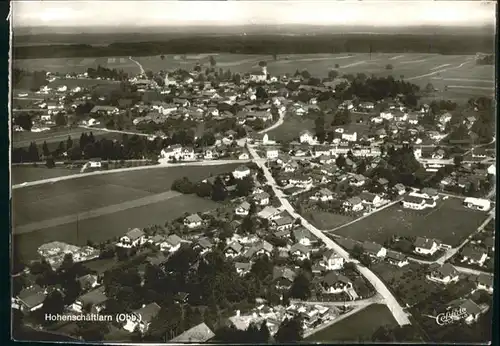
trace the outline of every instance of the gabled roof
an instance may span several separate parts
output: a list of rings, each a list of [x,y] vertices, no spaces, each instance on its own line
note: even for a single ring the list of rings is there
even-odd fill
[[[304,254],[306,254],[310,252],[310,248],[309,248],[305,246],[300,243],[297,243],[292,246],[291,247],[289,250],[290,253],[294,253],[294,252],[298,251]]]
[[[197,214],[192,214],[187,217],[186,218],[187,221],[191,223],[196,223],[201,222],[203,221],[199,215]]]
[[[243,247],[240,243],[236,242],[232,242],[226,246],[225,251],[230,249],[238,253],[243,249]]]
[[[134,311],[137,315],[141,316],[141,322],[151,322],[152,319],[157,316],[161,308],[157,303],[153,302],[139,309]]]
[[[198,325],[189,329],[171,340],[173,342],[186,343],[184,342],[195,343],[201,343],[206,342],[215,337],[215,333],[204,323]]]
[[[383,246],[374,242],[365,241],[362,246],[364,250],[370,253],[376,254],[381,250],[383,249]]]
[[[43,303],[46,297],[47,296],[42,288],[38,285],[34,285],[28,288],[24,288],[18,295],[18,297],[28,308],[32,308],[39,305]]]
[[[435,242],[433,239],[430,239],[421,237],[417,237],[414,243],[414,246],[417,248],[428,249],[428,250],[432,248],[432,247]]]
[[[77,301],[80,301],[84,306],[88,304],[95,305],[101,304],[108,300],[105,293],[105,288],[106,287],[102,286],[94,290],[88,292],[78,298],[77,297]]]
[[[141,237],[145,235],[143,231],[142,230],[138,228],[133,228],[135,229],[129,230],[126,234],[126,235],[129,239],[133,241],[140,238]]]
[[[456,270],[454,266],[448,263],[445,263],[445,264],[436,270],[436,272],[442,275],[442,277],[448,277],[446,276],[454,277],[458,275],[458,271]]]
[[[182,238],[175,234],[170,234],[165,240],[168,244],[174,247],[181,243],[182,242]]]
[[[389,250],[387,252],[386,258],[393,260],[400,261],[404,261],[408,258],[402,254],[401,253]]]
[[[462,256],[478,261],[487,253],[485,250],[470,246],[466,246],[466,247],[462,249],[461,254]]]
[[[333,271],[329,271],[321,280],[321,282],[329,286],[331,286],[338,282],[343,282],[341,283],[347,284],[351,282],[347,277],[343,275]]]
[[[476,279],[478,283],[486,286],[493,287],[493,279],[494,279],[492,275],[489,275],[482,273]]]
[[[291,283],[295,279],[296,273],[292,270],[289,268],[285,267],[281,267],[275,266],[273,269],[273,281],[279,279],[284,278],[290,281]]]

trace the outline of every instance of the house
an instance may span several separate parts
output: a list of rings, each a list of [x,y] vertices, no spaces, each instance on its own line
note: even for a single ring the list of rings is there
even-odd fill
[[[40,286],[35,284],[29,287],[22,289],[16,298],[15,301],[16,304],[23,313],[29,313],[37,310],[41,308],[47,296],[47,292]]]
[[[288,173],[292,173],[296,171],[299,167],[298,163],[296,161],[292,160],[289,161],[284,164],[283,165],[283,170]]]
[[[479,317],[490,308],[487,305],[482,307],[478,305],[470,299],[458,299],[449,303],[448,308],[447,306],[447,311],[454,311],[459,310],[457,311],[463,312],[463,316],[461,313],[459,316],[451,315],[451,318],[455,320],[458,319],[463,319],[466,324],[471,324],[478,321]]]
[[[378,244],[373,242],[365,241],[363,244],[363,248],[366,253],[371,257],[376,258],[384,258],[387,254],[387,249],[386,249],[382,246]]]
[[[233,177],[236,179],[242,179],[250,175],[251,171],[250,170],[247,166],[241,165],[243,166],[240,166],[233,171]]]
[[[426,208],[426,204],[425,199],[409,195],[410,196],[407,196],[403,199],[402,204],[404,208],[418,210],[422,210]]]
[[[247,216],[249,213],[251,206],[247,201],[243,201],[236,209],[235,207],[235,214],[241,216]]]
[[[493,277],[494,276],[482,273],[476,278],[477,288],[479,290],[484,290],[491,294],[493,293]]]
[[[350,142],[356,142],[357,140],[357,132],[355,131],[344,131],[341,136],[342,141],[343,140],[346,140]]]
[[[380,206],[382,201],[380,197],[380,196],[377,195],[372,193],[366,192],[362,192],[359,196],[361,199],[363,203],[376,207]]]
[[[345,210],[356,212],[358,212],[364,209],[362,202],[362,200],[358,197],[352,197],[347,200],[343,202],[343,206]]]
[[[111,106],[104,106],[96,105],[91,109],[90,114],[103,115],[107,115],[116,114],[120,111],[119,110],[117,107]]]
[[[322,278],[320,283],[324,290],[328,293],[335,294],[347,291],[348,289],[352,289],[352,282],[345,276],[334,271],[330,271]]]
[[[308,176],[300,174],[296,174],[294,175],[288,179],[289,184],[291,184],[297,187],[302,188],[308,188],[312,185],[313,181],[311,176]]]
[[[275,225],[276,230],[280,231],[284,230],[291,229],[293,228],[294,220],[293,218],[289,216],[284,216],[286,217],[281,217],[273,221],[274,227]]]
[[[435,254],[439,249],[439,245],[435,240],[421,237],[417,237],[414,243],[414,252],[421,255],[431,256]]]
[[[321,263],[319,264],[327,270],[338,270],[342,269],[345,263],[345,259],[332,249],[329,249],[323,254]]]
[[[350,180],[350,185],[358,187],[360,187],[364,185],[366,180],[366,177],[360,174],[354,174]]]
[[[388,250],[387,252],[386,259],[390,264],[395,265],[399,267],[401,267],[405,266],[409,264],[407,257],[400,253],[394,251]]]
[[[266,158],[271,160],[274,159],[278,158],[279,154],[279,150],[275,148],[271,149],[267,149],[266,152]]]
[[[436,200],[439,199],[439,194],[437,190],[432,188],[423,188],[420,193],[420,195],[424,198],[428,199],[432,199]]]
[[[255,256],[264,255],[264,254],[269,256],[271,255],[273,250],[273,246],[265,240],[261,240],[248,249],[244,254],[244,257],[249,258],[251,258]]]
[[[263,206],[268,205],[270,201],[270,195],[266,192],[260,192],[262,193],[255,194],[253,197],[255,201],[256,201],[258,205]]]
[[[203,322],[189,329],[171,340],[169,342],[176,343],[204,343],[210,340],[215,337],[215,333]]]
[[[182,146],[179,144],[174,144],[176,145],[171,145],[161,150],[160,156],[165,159],[169,159],[176,158],[176,159],[181,156],[182,150]]]
[[[272,220],[276,219],[280,213],[280,211],[279,210],[275,208],[270,206],[266,206],[264,209],[257,214],[258,217],[263,219]]]
[[[89,160],[88,165],[89,163],[89,168],[102,168],[102,163],[100,158],[96,158]]]
[[[318,200],[323,202],[330,201],[334,199],[334,195],[332,191],[327,188],[322,188],[312,196],[309,198],[312,200]]]
[[[294,271],[286,267],[281,267],[275,266],[273,269],[273,276],[272,280],[277,289],[283,289],[288,290],[291,286],[295,278],[296,274]]]
[[[241,255],[242,249],[243,251],[243,247],[240,243],[236,242],[232,242],[228,244],[224,250],[225,257],[228,258],[233,258],[238,256]]]
[[[128,231],[125,235],[120,238],[118,246],[127,248],[139,246],[143,245],[146,241],[145,233],[140,229],[139,228],[135,228],[133,229]]]
[[[398,195],[403,195],[406,191],[406,189],[404,185],[400,183],[397,183],[394,187],[394,188]]]
[[[157,316],[161,309],[161,308],[158,304],[153,302],[147,305],[143,305],[140,309],[133,311],[132,314],[136,318],[128,318],[127,321],[123,327],[126,330],[132,333],[138,328],[138,329],[142,334],[146,333],[149,327],[152,320]]]
[[[313,145],[315,142],[314,135],[310,132],[311,131],[305,130],[301,132],[299,138],[300,143],[306,143],[310,145]]]
[[[175,234],[170,234],[164,241],[160,243],[160,249],[163,253],[163,251],[167,251],[172,253],[176,251],[180,248],[182,241],[182,240],[179,236]]]
[[[468,246],[467,246],[461,250],[461,262],[465,262],[468,264],[472,265],[483,266],[485,262],[488,257],[486,252],[487,251],[476,247]]]
[[[252,264],[249,262],[235,262],[235,267],[237,274],[241,275],[239,276],[244,276],[250,272],[251,270]]]
[[[300,243],[295,243],[297,244],[292,245],[289,250],[289,254],[295,258],[295,259],[303,261],[303,260],[311,258],[310,257],[310,248]]]
[[[209,160],[214,159],[216,155],[215,151],[214,150],[209,148],[204,151],[204,159]]]
[[[427,279],[431,281],[440,283],[444,284],[448,284],[452,282],[457,282],[459,279],[459,273],[450,263],[446,263],[438,268],[432,271],[427,275]]]
[[[292,231],[293,239],[297,242],[305,246],[310,246],[313,240],[314,240],[313,236],[310,231],[305,228],[297,228]]]
[[[238,159],[241,160],[248,160],[249,158],[249,154],[245,152],[246,153],[241,153],[238,155]]]
[[[496,166],[497,165],[494,164],[490,165],[487,169],[487,173],[491,175],[496,175]]]
[[[199,215],[197,214],[192,214],[190,215],[184,219],[184,225],[191,229],[196,228],[201,226],[203,221]]]
[[[102,286],[86,293],[77,298],[73,304],[71,305],[71,309],[76,312],[81,313],[87,311],[94,313],[98,313],[105,308],[105,304],[108,298],[105,293],[105,288],[106,287]]]
[[[82,293],[90,290],[99,286],[98,279],[97,275],[90,274],[86,274],[86,275],[80,277],[76,279],[80,287]]]
[[[200,237],[196,242],[193,247],[193,249],[198,250],[199,250],[201,255],[203,255],[208,252],[213,248],[213,244],[212,243],[209,239],[205,237]]]
[[[491,206],[491,202],[489,200],[485,199],[476,198],[470,197],[468,197],[464,199],[463,205],[468,208],[477,210],[486,211],[490,210]]]

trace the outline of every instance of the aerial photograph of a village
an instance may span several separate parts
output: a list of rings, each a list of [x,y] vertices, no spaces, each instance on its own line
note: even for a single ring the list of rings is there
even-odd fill
[[[10,78],[11,198],[11,336],[14,340],[140,343],[407,343],[446,343],[487,344],[492,342],[496,181],[495,26],[496,2],[480,1],[150,1],[32,1],[11,1],[12,50]]]

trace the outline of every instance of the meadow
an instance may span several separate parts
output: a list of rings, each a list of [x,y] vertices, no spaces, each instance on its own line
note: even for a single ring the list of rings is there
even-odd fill
[[[461,243],[465,238],[476,231],[478,226],[485,220],[487,216],[484,212],[471,210],[466,208],[462,205],[462,199],[450,197],[448,200],[439,200],[435,208],[420,211],[416,211],[404,208],[398,204],[387,208],[373,214],[359,221],[334,231],[335,234],[348,238],[360,241],[371,241],[382,244],[392,236],[420,237],[434,238],[439,240],[454,247]]]
[[[373,304],[360,311],[312,335],[305,340],[308,342],[322,342],[326,343],[343,342],[371,341],[372,336],[377,329],[383,326],[393,327],[398,326],[390,311],[385,305],[379,304]]]
[[[47,179],[70,175],[80,173],[80,168],[72,169],[61,167],[56,167],[49,169],[45,165],[36,167],[32,165],[23,165],[21,166],[11,166],[11,184],[14,185],[20,184],[26,182]]]

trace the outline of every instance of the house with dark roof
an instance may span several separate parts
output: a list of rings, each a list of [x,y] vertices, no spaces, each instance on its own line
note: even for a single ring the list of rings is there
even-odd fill
[[[354,196],[343,202],[342,207],[347,211],[358,212],[364,209],[361,198],[356,196]]]
[[[453,282],[457,282],[459,279],[459,273],[450,263],[445,263],[444,265],[432,271],[427,275],[427,279],[434,282],[441,283],[446,285]]]
[[[294,258],[302,261],[310,258],[310,254],[311,250],[310,248],[300,243],[295,243],[297,244],[292,245],[289,250],[289,254]]]
[[[408,258],[402,254],[394,251],[388,250],[385,258],[390,264],[395,265],[399,267],[401,267],[405,266],[409,264]]]
[[[347,291],[348,289],[352,289],[352,282],[345,276],[334,271],[330,271],[321,280],[320,284],[327,293],[335,294]]]
[[[15,305],[17,305],[21,311],[25,313],[29,313],[37,310],[41,308],[47,296],[47,292],[43,288],[38,285],[32,285],[32,286],[22,289],[20,293],[17,296],[15,300]]]
[[[128,231],[125,235],[121,237],[119,242],[117,245],[121,247],[128,248],[139,246],[143,245],[146,241],[145,233],[140,229],[139,228],[135,228],[133,229]]]
[[[238,274],[241,276],[243,276],[249,273],[252,267],[252,264],[249,262],[236,262],[234,263],[237,274]]]
[[[414,243],[414,252],[420,255],[428,256],[432,256],[433,255],[439,250],[439,246],[440,244],[434,239],[430,239],[422,237],[417,237]]]
[[[105,293],[105,288],[106,287],[102,286],[94,290],[88,292],[78,297],[75,301],[71,306],[71,310],[81,313],[84,311],[89,311],[93,313],[98,313],[105,308],[105,304],[108,299]]]
[[[381,245],[374,242],[365,241],[362,246],[364,250],[370,257],[375,258],[384,258],[387,254],[387,249],[382,246]]]
[[[493,279],[494,279],[492,275],[481,273],[476,279],[477,289],[486,291],[490,294],[494,293],[493,292],[493,283],[494,285]]]
[[[273,269],[273,278],[272,280],[277,289],[283,289],[288,290],[291,286],[296,276],[295,272],[289,268],[285,267],[281,267],[275,266]]]
[[[170,340],[170,342],[177,343],[204,343],[210,340],[215,337],[215,333],[204,323],[201,323],[196,326],[191,328],[174,338]]]
[[[201,226],[203,221],[199,215],[195,213],[188,216],[184,219],[184,225],[191,229],[200,227]]]
[[[161,307],[156,303],[154,302],[143,306],[139,309],[132,312],[135,318],[129,318],[123,327],[123,328],[131,333],[137,328],[143,334],[147,332],[152,320],[157,316],[161,309]]]
[[[261,206],[265,206],[269,204],[270,200],[270,195],[266,192],[262,192],[254,195],[253,198],[256,202],[257,204]]]
[[[232,258],[240,256],[242,253],[243,247],[240,243],[236,242],[232,242],[228,244],[224,250],[225,257],[228,258]]]
[[[480,306],[470,299],[458,299],[449,303],[447,309],[448,311],[452,311],[458,309],[464,312],[464,316],[454,316],[451,318],[459,319],[463,319],[466,324],[471,324],[477,322],[480,316],[488,310],[490,306],[484,305]]]
[[[243,255],[247,258],[252,258],[256,256],[265,255],[269,256],[271,255],[273,250],[273,246],[268,242],[264,240],[261,240],[255,244],[248,249]]]
[[[461,261],[462,263],[466,263],[472,265],[483,266],[485,262],[488,257],[487,252],[486,250],[478,247],[469,246],[465,246],[460,253],[461,257]]]
[[[211,251],[214,245],[213,244],[207,237],[200,237],[195,243],[193,247],[194,250],[200,251],[200,254],[203,255],[208,252]]]
[[[99,276],[91,274],[87,274],[76,279],[80,287],[82,292],[84,292],[99,286],[98,277]]]
[[[367,205],[376,207],[380,206],[380,205],[382,201],[380,197],[380,196],[377,195],[369,192],[362,192],[359,196],[364,204],[368,204]]]
[[[345,259],[332,249],[329,249],[323,253],[322,259],[320,262],[320,266],[327,270],[331,271],[332,270],[338,270],[342,269],[345,263]]]
[[[247,216],[249,213],[251,206],[249,202],[245,201],[243,201],[240,205],[235,208],[235,214],[241,216]]]
[[[288,216],[284,216],[277,219],[273,220],[273,224],[276,229],[276,230],[280,231],[283,230],[292,229],[294,224],[294,220],[292,217]]]

